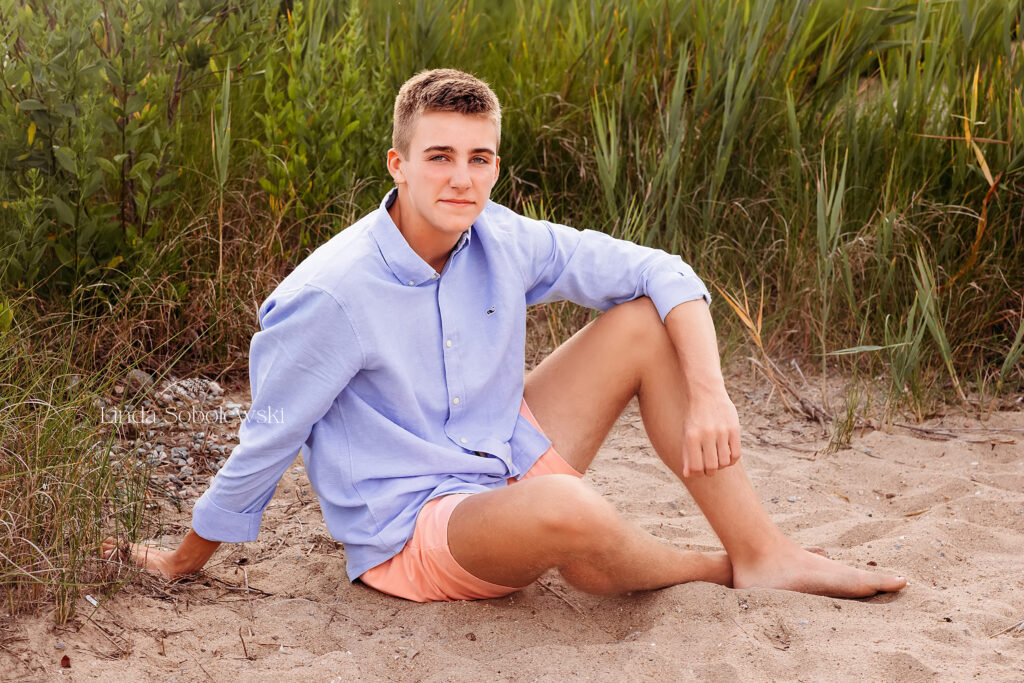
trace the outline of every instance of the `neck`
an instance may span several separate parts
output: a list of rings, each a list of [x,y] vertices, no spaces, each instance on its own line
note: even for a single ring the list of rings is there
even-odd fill
[[[452,236],[438,233],[431,230],[422,219],[416,220],[410,216],[414,212],[403,212],[402,207],[405,202],[404,193],[399,186],[398,197],[387,210],[397,228],[414,252],[438,273],[442,271],[452,250],[458,241],[459,235]]]

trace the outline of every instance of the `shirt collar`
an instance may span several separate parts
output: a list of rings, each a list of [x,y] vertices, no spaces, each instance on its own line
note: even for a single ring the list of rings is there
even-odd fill
[[[397,279],[404,284],[414,286],[436,279],[436,273],[410,246],[395,224],[387,210],[397,199],[398,193],[397,188],[393,188],[382,201],[378,210],[379,214],[370,231],[376,242],[386,264]],[[471,241],[472,226],[462,233],[451,254],[450,259],[467,245]]]

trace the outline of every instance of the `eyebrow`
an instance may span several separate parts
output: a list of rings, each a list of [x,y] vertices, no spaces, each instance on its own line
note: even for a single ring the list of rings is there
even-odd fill
[[[450,146],[435,145],[424,149],[423,152],[426,153],[434,151],[452,154],[456,152],[455,148]],[[486,148],[478,148],[470,150],[470,154],[486,154],[495,155],[494,149]]]

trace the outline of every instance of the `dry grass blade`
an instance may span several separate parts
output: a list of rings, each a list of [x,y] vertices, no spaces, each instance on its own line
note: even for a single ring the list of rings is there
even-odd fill
[[[1015,636],[1024,632],[1024,620],[1011,624],[1011,625],[1001,630],[991,634],[988,636],[991,638],[1013,631]]]
[[[971,245],[968,258],[952,278],[939,288],[940,293],[947,291],[958,280],[971,270],[977,262],[981,245],[988,223],[988,209],[1003,176],[1002,171],[991,182],[990,186],[983,199],[980,213],[977,223],[975,239]]]
[[[787,396],[795,403],[796,409],[805,417],[815,421],[824,427],[826,423],[832,420],[832,416],[820,406],[809,400],[799,392],[794,384],[769,357],[765,347],[762,335],[764,297],[763,284],[756,318],[751,315],[749,301],[745,286],[743,288],[743,303],[716,284],[715,288],[741,321],[751,340],[760,353],[761,359],[749,358],[777,390],[785,408],[792,414],[794,409]]]

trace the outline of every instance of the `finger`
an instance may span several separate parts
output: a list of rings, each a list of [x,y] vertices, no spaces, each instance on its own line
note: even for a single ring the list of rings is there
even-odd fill
[[[729,443],[731,464],[735,464],[741,457],[741,442],[739,429],[737,428],[730,429],[729,434]]]
[[[717,447],[718,465],[720,469],[724,469],[732,464],[731,455],[731,451],[727,433],[723,433],[718,436]]]
[[[713,476],[718,469],[719,463],[716,441],[711,437],[706,437],[702,445],[702,449],[704,462],[704,471],[707,476]]]
[[[683,477],[688,477],[703,473],[704,467],[701,445],[699,438],[694,434],[688,434],[684,440],[683,467]]]

